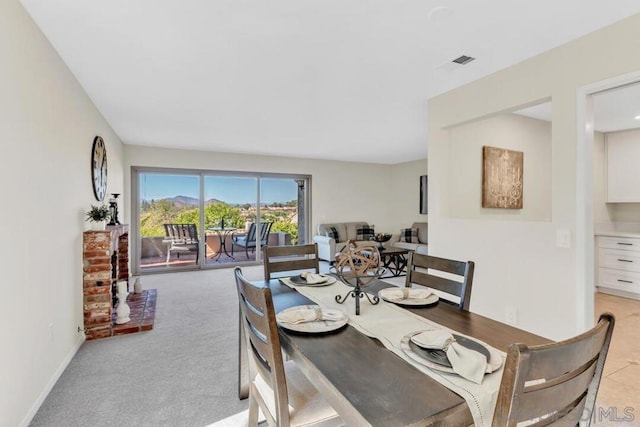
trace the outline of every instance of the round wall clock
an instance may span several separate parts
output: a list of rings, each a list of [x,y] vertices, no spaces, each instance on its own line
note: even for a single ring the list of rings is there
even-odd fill
[[[107,186],[107,157],[105,145],[103,140],[100,136],[96,136],[93,143],[92,157],[91,161],[92,173],[92,181],[95,198],[99,201],[102,201],[105,197]]]

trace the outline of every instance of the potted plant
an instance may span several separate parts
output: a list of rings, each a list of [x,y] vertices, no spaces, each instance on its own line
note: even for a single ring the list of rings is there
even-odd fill
[[[108,206],[104,205],[98,206],[91,205],[91,209],[86,213],[87,218],[86,221],[90,222],[92,230],[105,230],[106,222],[109,217],[110,213]]]

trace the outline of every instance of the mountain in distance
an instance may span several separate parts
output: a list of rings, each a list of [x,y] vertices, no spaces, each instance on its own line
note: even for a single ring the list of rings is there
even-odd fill
[[[191,206],[198,206],[199,202],[199,199],[187,196],[180,195],[171,198],[163,199],[175,205],[180,207]],[[213,198],[205,201],[205,206],[211,204],[221,203],[223,201]]]
[[[164,200],[180,208],[185,207],[197,207],[199,203],[199,199],[189,196],[180,195],[172,197],[157,200],[155,201]],[[212,198],[205,201],[205,206],[212,204],[225,203],[225,202],[218,199]],[[231,203],[230,206],[242,206],[249,205],[254,208],[256,207],[256,202],[248,202],[246,203]],[[269,205],[276,202],[263,202],[263,205]],[[146,200],[144,201],[150,202],[150,200]]]
[[[199,202],[200,201],[196,198],[185,196],[180,195],[174,197],[163,199],[175,205],[182,206],[197,206]]]

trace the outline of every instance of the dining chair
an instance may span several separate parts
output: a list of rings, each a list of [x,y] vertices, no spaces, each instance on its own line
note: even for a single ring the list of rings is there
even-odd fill
[[[312,269],[314,273],[320,273],[318,251],[318,246],[315,244],[276,246],[266,246],[264,252],[264,263],[265,281],[271,280],[273,273],[290,272],[304,270],[308,271]]]
[[[592,418],[596,397],[616,318],[610,313],[603,313],[595,327],[580,335],[564,341],[529,347],[523,344],[511,344],[508,350],[492,425],[507,426],[515,426],[522,422],[529,426],[563,425],[562,426],[590,425]]]
[[[245,279],[240,268],[236,267],[234,271],[241,312],[241,326],[244,330],[246,349],[248,354],[251,382],[249,392],[249,426],[256,426],[258,421],[258,407],[267,419],[268,425],[279,426],[323,426],[344,425],[336,412],[297,368],[293,362],[284,362],[280,344],[279,333],[270,288],[256,286]]]
[[[260,242],[260,246],[263,247],[267,245],[270,231],[273,222],[261,222],[259,236],[257,236],[257,230],[256,223],[251,223],[246,233],[233,233],[231,239],[232,246],[231,247],[231,255],[233,256],[235,246],[243,247],[247,258],[249,258],[248,249],[256,250],[258,240]]]
[[[465,311],[469,310],[470,301],[474,270],[475,265],[473,261],[467,261],[465,262],[442,258],[411,252],[407,264],[407,271],[405,287],[410,287],[414,284],[425,286],[455,297],[459,298],[459,301],[454,301],[443,298],[440,300],[445,302],[450,303]]]
[[[265,280],[270,281],[274,273],[279,273],[287,271],[313,270],[316,273],[320,273],[317,244],[307,244],[309,245],[287,246],[266,246],[264,253],[264,264]],[[244,348],[244,330],[240,327],[239,334],[238,379],[238,398],[243,399],[248,398],[249,383],[246,352]],[[243,315],[240,311],[240,319]]]

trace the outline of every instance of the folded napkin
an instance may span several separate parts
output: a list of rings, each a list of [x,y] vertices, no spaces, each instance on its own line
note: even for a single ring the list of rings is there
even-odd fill
[[[283,311],[277,314],[277,320],[284,323],[295,324],[325,320],[336,321],[345,319],[345,315],[342,311],[333,309],[325,308],[318,306],[300,306],[298,307],[294,307]]]
[[[400,288],[387,288],[380,291],[384,297],[386,299],[397,302],[409,299],[426,299],[434,293],[427,289]]]
[[[304,272],[299,275],[308,283],[306,284],[319,284],[327,281],[328,280],[326,276],[320,274],[316,274],[308,272]]]
[[[445,351],[454,372],[463,377],[477,384],[481,383],[487,370],[487,360],[486,356],[478,352],[465,347],[456,342],[452,334],[444,330],[437,329],[423,332],[412,336],[411,340],[417,345],[424,348],[441,350]]]

